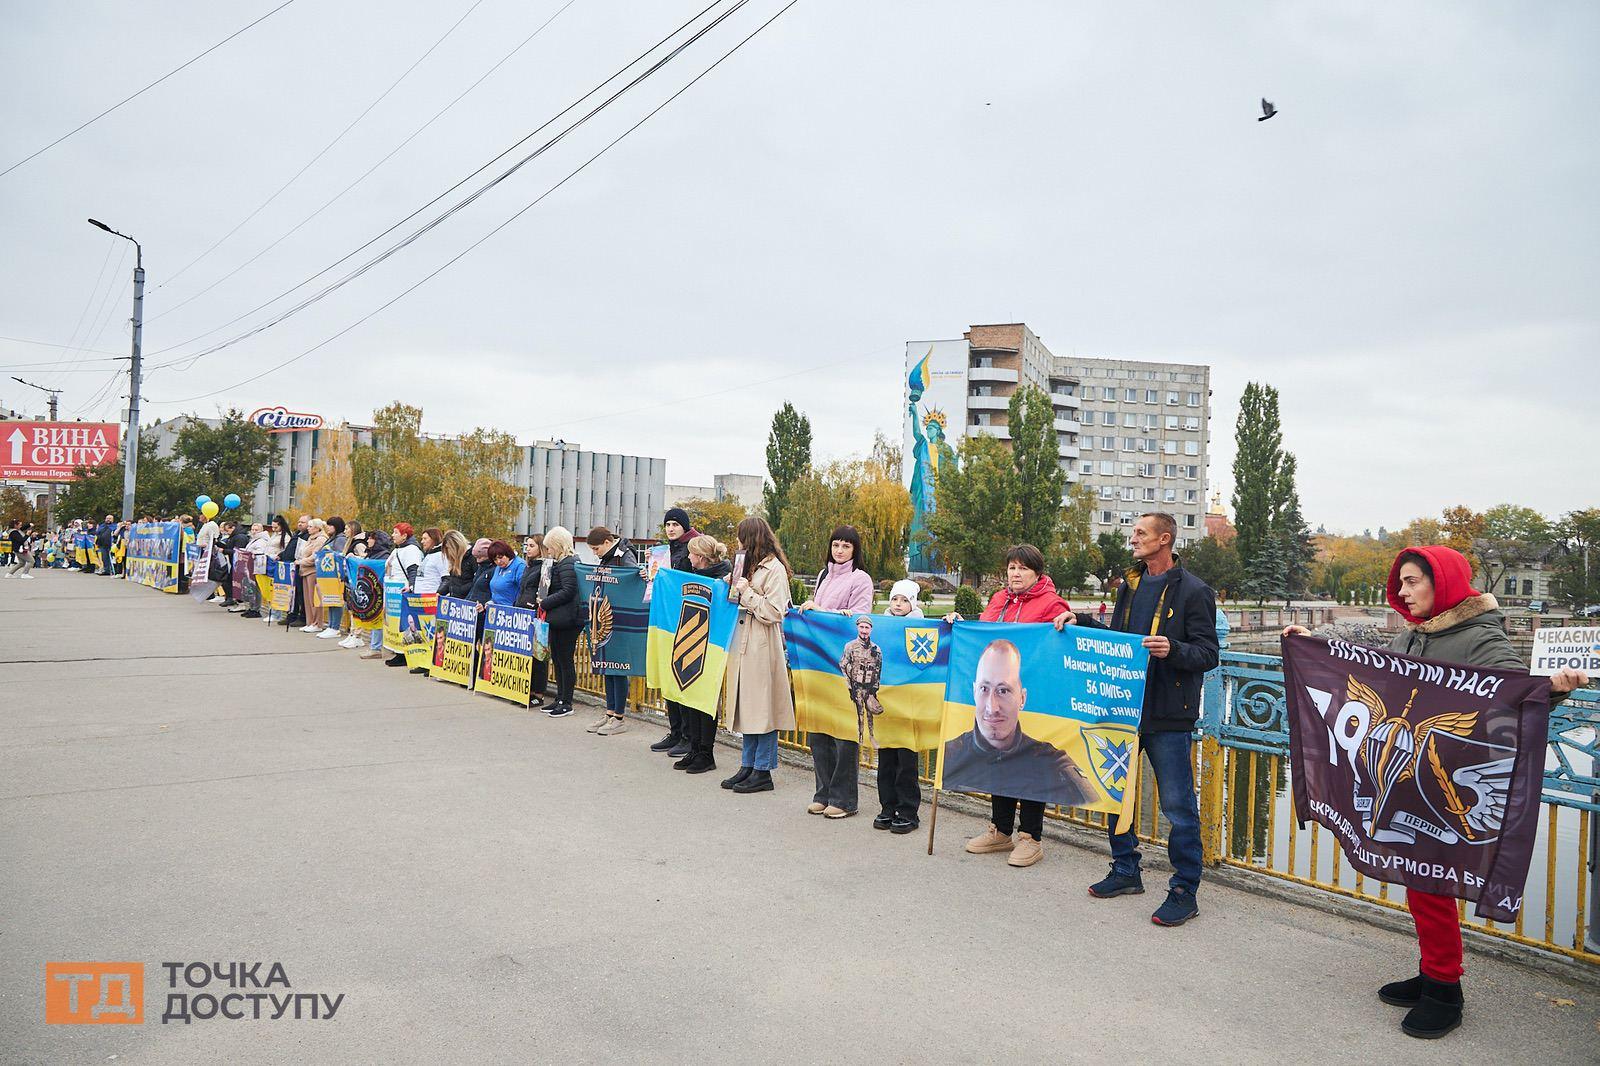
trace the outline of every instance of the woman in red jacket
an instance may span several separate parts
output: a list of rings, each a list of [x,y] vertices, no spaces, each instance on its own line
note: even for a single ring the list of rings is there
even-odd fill
[[[1043,573],[1045,564],[1041,551],[1030,543],[1009,547],[1004,555],[1006,579],[1004,586],[994,594],[978,620],[988,622],[1050,623],[1058,614],[1072,609],[1057,592],[1052,579]],[[1010,851],[1009,864],[1016,867],[1029,867],[1042,859],[1043,802],[994,795],[991,800],[992,822],[985,833],[968,841],[965,850],[973,855]],[[1014,839],[1012,833],[1020,804],[1019,839]],[[953,612],[946,617],[948,621],[960,621],[962,616]]]

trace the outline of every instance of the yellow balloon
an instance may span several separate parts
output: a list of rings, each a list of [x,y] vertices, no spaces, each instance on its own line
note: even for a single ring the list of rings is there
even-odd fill
[[[216,502],[208,500],[201,509],[204,516],[208,520],[214,518],[219,511],[219,506]]]

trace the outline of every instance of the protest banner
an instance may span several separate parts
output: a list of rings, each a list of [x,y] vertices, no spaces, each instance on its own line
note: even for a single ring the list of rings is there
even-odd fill
[[[626,566],[605,567],[579,563],[576,567],[580,596],[587,607],[591,668],[597,675],[642,676],[646,673],[647,632],[649,617],[644,597],[648,586],[638,567]]]
[[[1149,654],[1136,635],[1072,626],[1060,631],[1046,624],[959,622],[953,628],[935,788],[1001,795],[1115,814],[1119,833],[1131,827],[1135,810],[1139,731]]]
[[[79,567],[87,567],[90,562],[90,550],[94,545],[94,539],[91,534],[80,532],[74,535],[74,558]]]
[[[271,596],[270,605],[273,612],[286,616],[292,608],[295,577],[293,561],[275,561],[271,562]]]
[[[1467,666],[1410,657],[1343,641],[1290,635],[1282,642],[1295,809],[1301,826],[1311,819],[1331,830],[1353,867],[1365,875],[1431,893],[1477,902],[1477,915],[1500,922],[1514,922],[1520,909],[1540,810],[1543,765],[1548,742],[1549,682],[1519,671]]]
[[[533,661],[531,633],[536,613],[528,608],[506,607],[491,603],[486,605],[483,643],[473,687],[475,691],[499,697],[526,707],[530,702]]]
[[[651,602],[653,594],[653,580],[657,572],[663,569],[671,569],[670,545],[665,544],[651,546],[648,550],[646,565],[644,600],[647,605]]]
[[[178,568],[180,564],[181,528],[179,522],[161,523],[138,523],[133,526],[128,539],[128,553],[124,576],[131,581],[174,594],[178,591]]]
[[[427,670],[433,660],[437,602],[437,594],[406,591],[401,598],[401,612],[399,622],[401,652],[405,655],[408,667],[414,670]]]
[[[383,585],[384,560],[370,560],[363,557],[345,556],[346,570],[344,585],[344,606],[349,615],[352,629],[368,631],[383,627],[385,600]]]
[[[344,555],[331,549],[323,548],[315,553],[316,581],[321,607],[336,609],[344,607]]]
[[[190,561],[189,566],[191,577],[189,592],[192,597],[202,602],[210,598],[216,588],[216,583],[209,578],[215,549],[214,542],[202,543],[189,544],[185,552]]]
[[[394,654],[404,654],[401,620],[404,612],[404,601],[407,585],[403,578],[389,578],[386,573],[383,582],[382,648]]]
[[[821,611],[790,611],[783,621],[799,729],[809,733],[818,733],[872,746],[930,750],[938,745],[949,661],[951,625],[937,620],[879,615],[846,615]]]
[[[433,678],[468,687],[473,685],[473,669],[475,660],[478,606],[474,601],[441,595],[437,601],[437,611],[432,658],[429,669]]]
[[[1562,669],[1573,669],[1583,671],[1592,677],[1600,675],[1600,627],[1548,627],[1534,631],[1531,674],[1539,676],[1550,676]]]
[[[689,572],[662,570],[657,573],[649,613],[649,631],[647,643],[647,683],[660,690],[662,697],[716,716],[726,669],[728,649],[737,623],[737,606],[728,599],[728,584],[720,580],[700,578]]]
[[[254,579],[254,568],[255,554],[242,549],[236,549],[233,554],[233,565],[231,577],[231,598],[240,604],[249,602],[247,589]]]

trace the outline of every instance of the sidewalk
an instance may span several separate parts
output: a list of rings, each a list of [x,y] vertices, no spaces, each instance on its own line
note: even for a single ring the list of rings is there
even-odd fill
[[[1400,1011],[1377,1002],[1378,984],[1416,972],[1410,937],[1227,886],[1203,886],[1200,917],[1175,931],[1148,922],[1165,886],[1158,874],[1146,895],[1095,902],[1084,893],[1106,865],[1098,852],[1047,841],[1045,861],[1026,871],[960,851],[980,822],[942,809],[932,858],[923,833],[899,838],[870,828],[876,793],[864,786],[861,817],[835,822],[806,816],[810,774],[780,766],[777,792],[738,797],[716,787],[738,756],[719,746],[719,772],[689,778],[646,749],[661,733],[638,721],[614,738],[585,734],[593,708],[559,721],[373,662],[309,636],[242,620],[209,605],[96,576],[49,570],[32,582],[0,581],[0,1060],[39,1063],[691,1062],[1060,1062],[1576,1063],[1600,1061],[1600,992],[1470,953],[1465,1025],[1433,1044],[1399,1034]],[[333,1020],[213,1020],[161,1025],[168,984],[161,961],[282,962],[294,991],[346,996]],[[42,1022],[45,961],[138,960],[145,963],[144,1025],[48,1026]]]

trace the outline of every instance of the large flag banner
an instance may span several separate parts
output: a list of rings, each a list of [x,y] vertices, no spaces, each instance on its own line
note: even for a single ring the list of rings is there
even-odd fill
[[[74,536],[74,559],[80,567],[87,566],[90,561],[90,550],[95,545],[92,535],[80,532]]]
[[[400,646],[410,668],[420,670],[429,669],[433,658],[437,602],[437,593],[418,593],[409,591],[402,594],[400,621]]]
[[[820,611],[790,611],[783,621],[799,729],[873,746],[928,750],[938,746],[949,661],[952,626],[937,620],[879,615],[846,615]]]
[[[1517,920],[1534,845],[1548,737],[1549,681],[1526,673],[1425,660],[1337,640],[1292,635],[1282,641],[1295,805],[1300,824],[1312,819],[1331,830],[1353,866],[1366,875],[1431,893],[1477,902],[1477,915],[1503,923]]]
[[[441,595],[437,601],[437,613],[430,671],[432,677],[466,687],[472,687],[476,643],[478,604],[474,601]]]
[[[231,577],[232,591],[231,598],[239,603],[249,603],[247,588],[254,579],[254,568],[255,554],[242,549],[236,549],[233,554],[233,564]]]
[[[726,667],[728,651],[737,622],[737,606],[727,599],[728,584],[720,579],[705,579],[688,572],[661,569],[655,576],[650,606],[647,651],[647,675],[649,685],[659,689],[663,697],[712,715],[717,713]]]
[[[191,577],[190,592],[192,597],[202,602],[210,598],[216,587],[216,583],[209,578],[214,550],[214,542],[203,544],[190,543],[185,551],[188,557]]]
[[[603,567],[579,563],[576,568],[580,595],[587,606],[592,670],[601,675],[643,676],[646,672],[647,635],[649,616],[645,598],[649,586],[639,568],[630,566]]]
[[[295,579],[294,565],[293,561],[272,561],[271,566],[271,593],[270,606],[273,611],[285,616],[292,609],[294,583]]]
[[[125,569],[125,579],[170,593],[176,593],[178,589],[178,571],[181,547],[181,528],[179,523],[138,523],[133,526],[128,542],[128,554]]]
[[[325,548],[317,551],[315,555],[316,571],[316,583],[322,607],[335,609],[344,607],[344,554]]]
[[[536,616],[532,609],[502,606],[492,603],[486,606],[483,644],[473,688],[477,691],[500,697],[526,707],[530,703],[533,656],[531,633]]]
[[[1047,624],[960,622],[953,629],[935,788],[996,794],[1117,814],[1117,832],[1130,828],[1135,810],[1139,731],[1149,655],[1137,635],[1073,626],[1060,631]]]
[[[345,556],[347,570],[344,583],[344,607],[350,618],[352,630],[373,630],[383,627],[385,609],[384,578],[385,560],[372,560],[355,556]]]

